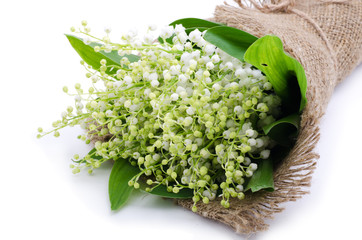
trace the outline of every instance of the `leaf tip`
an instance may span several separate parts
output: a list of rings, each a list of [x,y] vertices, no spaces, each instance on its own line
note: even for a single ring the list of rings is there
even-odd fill
[[[65,33],[64,36],[69,40],[72,36],[72,35]]]
[[[111,207],[111,211],[116,211],[120,209],[120,206],[116,206],[112,204],[111,205],[110,209]]]

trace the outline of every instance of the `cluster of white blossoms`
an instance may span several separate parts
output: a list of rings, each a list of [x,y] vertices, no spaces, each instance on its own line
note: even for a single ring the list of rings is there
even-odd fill
[[[196,203],[202,200],[205,204],[220,196],[223,207],[230,207],[230,197],[244,198],[245,184],[258,167],[254,159],[268,159],[272,145],[270,139],[262,132],[262,127],[273,122],[278,113],[281,101],[273,92],[272,85],[262,73],[247,63],[235,59],[204,40],[203,33],[196,29],[186,34],[184,26],[167,27],[161,30],[161,42],[150,34],[155,30],[151,26],[142,40],[133,32],[123,36],[120,43],[112,43],[109,36],[110,29],[106,29],[106,36],[96,41],[103,44],[94,47],[94,51],[117,51],[122,58],[119,66],[108,66],[106,60],[102,59],[100,69],[94,70],[87,68],[87,76],[92,82],[93,86],[86,91],[81,88],[80,84],[75,84],[75,108],[69,106],[60,120],[53,123],[55,137],[60,135],[58,131],[62,127],[80,125],[87,130],[85,134],[78,137],[88,143],[95,142],[95,149],[80,160],[79,155],[74,156],[73,172],[77,173],[83,168],[88,168],[90,172],[108,160],[126,160],[140,169],[140,173],[129,182],[129,186],[140,187],[139,181],[144,181],[150,186],[145,190],[150,191],[158,185],[166,185],[168,191],[177,193],[183,189],[192,189],[194,193],[194,203],[193,211],[197,211]],[[139,56],[139,60],[131,63],[127,57],[128,53]],[[80,32],[91,37],[85,22]],[[86,38],[85,43],[89,44],[93,41]],[[165,40],[172,37],[172,44]],[[64,86],[64,91],[68,93],[68,88]],[[40,128],[40,136],[45,135]]]

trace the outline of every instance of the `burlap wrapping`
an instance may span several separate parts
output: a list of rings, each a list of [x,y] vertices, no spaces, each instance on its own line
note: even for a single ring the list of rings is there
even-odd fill
[[[319,129],[318,125],[325,111],[327,104],[336,85],[346,77],[362,60],[362,0],[334,0],[284,0],[256,1],[251,0],[242,2],[238,0],[239,7],[225,5],[216,7],[214,21],[224,23],[230,26],[238,28],[260,37],[269,34],[277,35],[283,41],[285,50],[299,61],[305,69],[308,82],[308,88],[307,92],[308,104],[302,115],[301,128],[297,143],[288,156],[274,172],[275,192],[260,192],[256,194],[248,194],[245,200],[232,199],[229,210],[222,207],[219,201],[212,201],[208,205],[199,204],[197,213],[204,217],[216,220],[232,227],[237,233],[248,234],[253,233],[267,229],[266,219],[283,210],[281,204],[290,201],[294,201],[307,193],[311,182],[311,177],[316,165],[316,161],[320,156],[313,151],[319,139]],[[192,200],[176,200],[177,204],[189,209],[193,206]]]

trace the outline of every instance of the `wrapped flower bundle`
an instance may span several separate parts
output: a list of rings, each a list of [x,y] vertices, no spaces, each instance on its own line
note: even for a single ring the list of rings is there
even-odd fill
[[[133,189],[140,189],[148,193],[176,199],[177,203],[201,215],[228,224],[240,233],[250,233],[266,229],[265,219],[282,210],[279,203],[296,200],[308,191],[304,188],[310,184],[310,177],[315,167],[315,159],[319,156],[312,151],[319,137],[318,124],[334,86],[346,76],[361,60],[361,21],[343,32],[343,40],[352,42],[338,47],[339,52],[333,51],[340,42],[331,38],[329,34],[333,26],[321,18],[323,11],[333,8],[336,13],[331,15],[334,24],[347,26],[357,19],[361,19],[362,6],[360,1],[326,2],[308,0],[301,4],[290,1],[265,3],[247,2],[254,6],[252,10],[246,4],[236,0],[240,7],[218,6],[212,22],[193,18],[177,20],[162,30],[158,36],[153,35],[154,27],[150,26],[142,39],[132,32],[124,35],[118,44],[112,41],[109,29],[105,29],[106,35],[100,38],[91,35],[90,29],[84,20],[80,29],[71,29],[82,37],[67,35],[68,40],[81,57],[91,84],[86,91],[78,82],[72,91],[65,87],[64,92],[75,97],[75,107],[69,106],[58,121],[53,122],[53,130],[45,133],[39,128],[39,138],[52,132],[57,137],[62,127],[80,125],[86,132],[78,138],[95,147],[85,156],[74,155],[72,167],[75,174],[86,168],[90,174],[104,162],[110,160],[114,161],[109,181],[109,194],[112,211],[120,208],[127,200]],[[351,13],[357,13],[352,20]]]

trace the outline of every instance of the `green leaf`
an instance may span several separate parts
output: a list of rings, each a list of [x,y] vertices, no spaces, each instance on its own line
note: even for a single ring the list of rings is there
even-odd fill
[[[256,192],[263,189],[263,190],[270,191],[274,191],[273,169],[273,163],[272,159],[264,159],[266,160],[261,160],[257,161],[258,168],[257,169],[252,176],[249,181],[246,187],[245,191],[249,190],[249,188],[252,192]]]
[[[120,208],[124,204],[125,204],[134,188],[129,186],[128,182],[141,171],[137,168],[133,167],[127,160],[121,159],[117,159],[114,164],[109,178],[109,183],[108,187],[109,193],[109,197],[111,205],[111,210],[116,210]]]
[[[148,186],[144,183],[140,184],[140,189],[146,192],[151,194],[156,195],[167,198],[186,199],[192,198],[194,194],[192,189],[181,189],[177,194],[172,192],[168,192],[167,189],[168,188],[164,185],[160,185],[156,187],[150,192],[147,192],[145,189],[150,186]]]
[[[179,24],[184,25],[182,26],[186,28],[185,31],[188,34],[194,30],[197,29],[202,32],[210,28],[224,25],[217,23],[201,19],[195,18],[182,18],[184,19],[179,19],[169,24],[171,26],[175,26]],[[170,37],[166,39],[166,42],[172,45],[173,43],[173,41],[172,40],[175,35],[175,34]],[[158,39],[158,40],[160,43],[164,43],[164,38],[163,40],[160,36]]]
[[[295,59],[284,52],[282,41],[278,37],[267,35],[255,41],[247,50],[244,57],[245,61],[253,65],[260,70],[266,75],[273,86],[276,93],[283,101],[282,105],[285,114],[293,114],[296,112],[301,112],[304,108],[307,102],[306,96],[307,82],[304,70],[301,64]]]
[[[219,26],[223,26],[222,24],[205,20],[204,19],[192,18],[182,18],[184,19],[179,19],[168,25],[173,26],[180,24],[187,29],[188,28],[202,28],[207,29]]]
[[[210,28],[202,27],[195,27],[191,28],[186,28],[185,31],[187,35],[188,33],[188,35],[193,31],[197,29],[201,32],[208,30]]]
[[[92,156],[93,159],[100,160],[104,158],[96,154],[96,150],[94,147],[92,150],[91,149],[87,155]],[[86,162],[85,158],[83,158],[79,160],[73,160],[73,162],[78,163],[82,163]]]
[[[174,33],[172,36],[166,39],[165,40],[167,43],[173,45],[173,39],[175,35]],[[158,36],[158,40],[162,45],[164,42],[164,39],[160,37],[159,37]]]
[[[268,125],[263,127],[263,132],[278,143],[284,146],[290,146],[290,147],[294,144],[299,128],[300,118],[299,114],[293,114],[278,120]]]
[[[93,156],[91,157],[94,159],[100,160],[104,158],[96,154],[96,150],[97,152],[96,148],[93,148],[87,155]]]
[[[204,38],[205,40],[219,48],[230,55],[242,61],[244,60],[244,55],[250,45],[254,43],[258,38],[248,33],[238,29],[230,27],[224,26],[215,27],[211,28],[205,33]]]
[[[101,66],[100,62],[103,58],[107,61],[107,65],[112,65],[116,66],[121,67],[120,62],[123,57],[127,57],[130,62],[134,62],[138,61],[141,57],[134,55],[130,54],[130,55],[119,56],[117,51],[114,50],[109,53],[103,51],[95,52],[94,49],[95,46],[102,46],[102,44],[96,43],[92,43],[88,45],[84,43],[83,39],[79,38],[75,36],[66,34],[66,36],[72,46],[83,60],[89,65],[93,67],[93,69],[98,70]],[[113,67],[114,68],[108,68],[106,72],[108,74],[115,74],[117,71],[117,69]]]

